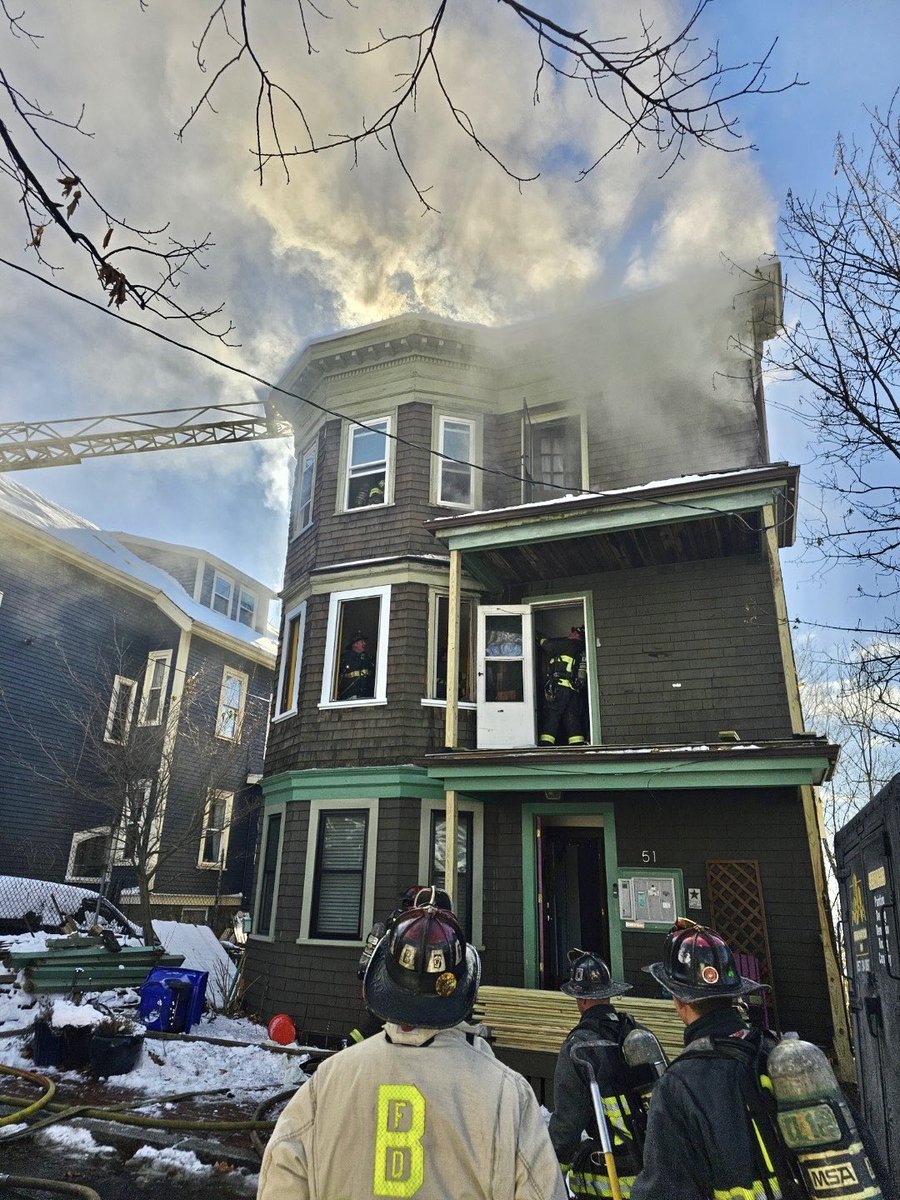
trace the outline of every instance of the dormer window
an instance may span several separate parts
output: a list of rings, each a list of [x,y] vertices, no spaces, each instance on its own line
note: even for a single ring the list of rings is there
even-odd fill
[[[234,585],[232,580],[216,571],[214,576],[214,580],[211,606],[213,610],[230,618]]]
[[[257,599],[256,594],[242,587],[241,586],[240,593],[238,615],[239,622],[244,624],[250,628],[254,627]]]
[[[348,510],[374,506],[386,503],[388,483],[390,417],[366,421],[364,425],[351,426],[349,430],[345,498],[344,507]]]

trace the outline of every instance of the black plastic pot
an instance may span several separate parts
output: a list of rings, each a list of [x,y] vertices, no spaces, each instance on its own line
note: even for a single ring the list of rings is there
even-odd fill
[[[125,1074],[133,1070],[139,1059],[144,1039],[143,1033],[108,1035],[94,1033],[90,1043],[90,1065],[93,1073],[99,1077]]]
[[[72,1026],[54,1027],[42,1018],[38,1018],[34,1024],[32,1051],[35,1066],[55,1066],[62,1070],[80,1069],[88,1064],[92,1038],[92,1029],[88,1026]]]

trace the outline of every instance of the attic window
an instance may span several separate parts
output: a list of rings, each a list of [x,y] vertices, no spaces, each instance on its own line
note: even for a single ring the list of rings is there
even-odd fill
[[[212,607],[214,611],[226,616],[230,616],[233,588],[233,581],[215,571],[212,600]]]
[[[240,594],[238,616],[239,622],[253,629],[256,610],[257,598],[255,593],[244,588],[240,588]]]

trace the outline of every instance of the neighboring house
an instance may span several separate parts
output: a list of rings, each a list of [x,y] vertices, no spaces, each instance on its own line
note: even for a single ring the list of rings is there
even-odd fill
[[[266,627],[272,590],[204,551],[103,530],[5,477],[0,477],[0,822],[0,874],[30,876],[96,887],[108,876],[125,912],[135,919],[134,866],[139,819],[116,818],[116,791],[138,791],[153,808],[158,868],[152,878],[153,914],[197,921],[211,919],[213,908],[237,911],[249,895],[258,823],[258,798],[276,646]],[[216,748],[215,788],[197,746]],[[146,778],[134,780],[130,762],[146,762]],[[145,757],[128,759],[138,744]]]
[[[660,957],[664,935],[677,914],[716,924],[772,986],[767,1016],[824,1044],[846,1036],[823,893],[816,787],[832,771],[837,750],[802,726],[778,556],[793,539],[798,469],[769,461],[760,362],[763,343],[779,329],[782,297],[779,264],[770,262],[752,278],[701,278],[546,322],[491,330],[410,314],[309,344],[279,383],[309,404],[273,398],[294,423],[298,452],[274,709],[263,783],[265,804],[247,974],[256,1011],[289,1010],[308,1034],[344,1033],[360,1016],[354,967],[367,931],[411,882],[443,882],[445,804],[455,796],[459,812],[456,906],[482,955],[484,984],[558,989],[572,945],[600,950],[643,997],[660,995],[642,966]],[[538,636],[567,636],[572,627],[586,627],[585,745],[539,744],[542,676]],[[459,602],[458,713],[447,722],[448,613]]]

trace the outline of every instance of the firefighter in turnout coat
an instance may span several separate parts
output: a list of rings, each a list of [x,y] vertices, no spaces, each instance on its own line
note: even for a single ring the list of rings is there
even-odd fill
[[[554,1110],[549,1123],[550,1137],[573,1196],[578,1197],[610,1196],[610,1186],[600,1149],[599,1134],[586,1072],[570,1057],[573,1048],[601,1040],[613,1043],[614,1049],[597,1049],[589,1053],[602,1098],[604,1111],[611,1136],[622,1197],[627,1197],[639,1166],[643,1111],[636,1089],[652,1081],[652,1073],[626,1067],[620,1048],[623,1038],[636,1024],[629,1014],[616,1011],[609,999],[631,989],[631,984],[612,981],[608,966],[598,954],[573,948],[569,953],[570,977],[560,989],[576,999],[582,1017],[561,1046],[554,1074]],[[584,1131],[590,1140],[581,1140]]]
[[[378,943],[365,974],[364,991],[368,1007],[387,1023],[384,1031],[327,1059],[293,1097],[278,1120],[262,1160],[258,1200],[324,1200],[405,1197],[427,1200],[465,1197],[469,1200],[566,1200],[565,1186],[534,1093],[524,1078],[501,1063],[459,1027],[474,1003],[480,975],[479,959],[452,913],[426,905],[410,909]]]
[[[666,940],[663,960],[645,968],[669,993],[685,1026],[685,1049],[655,1084],[649,1105],[643,1167],[631,1191],[632,1200],[791,1200],[801,1195],[762,1096],[760,1069],[764,1067],[766,1045],[759,1032],[751,1029],[734,1004],[740,997],[763,986],[739,975],[731,949],[715,931],[680,918]],[[765,1034],[771,1047],[775,1039]]]
[[[572,627],[568,637],[539,638],[539,644],[547,659],[540,712],[539,745],[555,745],[559,741],[569,745],[582,745],[586,742],[585,697],[585,631],[582,627]]]

